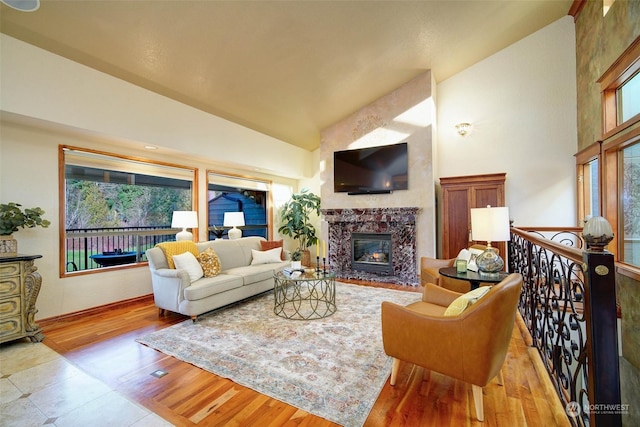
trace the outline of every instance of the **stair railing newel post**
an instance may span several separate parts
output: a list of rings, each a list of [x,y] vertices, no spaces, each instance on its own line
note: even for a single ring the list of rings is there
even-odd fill
[[[587,326],[588,390],[590,407],[581,409],[589,413],[590,425],[595,426],[617,427],[622,425],[622,412],[620,382],[616,298],[614,256],[605,249],[614,236],[611,226],[605,218],[597,216],[588,220],[583,229],[583,238],[586,244],[586,249],[583,253],[583,268],[585,276],[585,315]]]

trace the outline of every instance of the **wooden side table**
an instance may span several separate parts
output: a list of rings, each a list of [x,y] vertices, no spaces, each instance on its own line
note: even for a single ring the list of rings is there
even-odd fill
[[[0,257],[0,343],[27,337],[33,342],[39,342],[46,338],[33,318],[37,312],[36,301],[41,287],[42,281],[40,274],[36,272],[37,268],[34,264],[34,260],[43,257],[39,255],[19,255],[12,257]]]

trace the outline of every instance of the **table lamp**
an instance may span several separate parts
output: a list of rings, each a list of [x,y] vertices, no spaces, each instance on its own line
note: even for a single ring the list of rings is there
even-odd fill
[[[495,249],[491,245],[492,242],[503,241],[510,241],[510,224],[508,207],[494,207],[488,206],[485,208],[471,208],[471,217],[472,239],[475,241],[487,241],[487,248],[480,254],[476,257],[476,264],[481,275],[485,275],[490,277],[498,275],[496,274],[504,268],[504,262]]]
[[[233,227],[228,232],[229,239],[237,239],[242,237],[242,231],[236,227],[240,226],[244,226],[245,224],[244,216],[243,212],[225,212],[224,215],[223,226],[228,227]]]
[[[182,231],[176,234],[176,241],[189,240],[193,240],[193,234],[186,229],[189,228],[196,228],[198,224],[197,212],[193,211],[174,211],[173,213],[171,227],[174,228],[182,228]]]

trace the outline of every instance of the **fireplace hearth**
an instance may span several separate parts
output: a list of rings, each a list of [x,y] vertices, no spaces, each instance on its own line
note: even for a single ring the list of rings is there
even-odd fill
[[[328,263],[337,278],[366,280],[418,286],[418,280],[416,258],[416,218],[419,208],[364,208],[342,209],[323,209],[322,213],[328,225],[329,242],[328,251]]]

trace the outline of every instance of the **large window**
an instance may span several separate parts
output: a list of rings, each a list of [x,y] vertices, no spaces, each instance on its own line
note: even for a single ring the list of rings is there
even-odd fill
[[[259,236],[269,239],[269,212],[270,182],[251,178],[235,176],[209,171],[208,176],[208,215],[209,239],[222,238],[227,238],[230,227],[224,225],[224,214],[228,212],[239,212],[243,213],[245,225],[240,227],[243,236]]]
[[[193,210],[194,202],[193,194],[195,171],[189,168],[121,156],[71,147],[60,146],[60,154],[64,167],[61,173],[61,200],[65,200],[61,216],[64,220],[64,236],[62,240],[61,261],[63,274],[120,266],[144,261],[144,251],[158,242],[175,239],[175,233],[171,228],[172,211],[177,210]]]
[[[640,278],[640,56],[640,36],[632,44],[605,74],[600,80],[602,95],[603,124],[602,165],[602,197],[603,214],[613,226],[616,236],[608,248],[616,255],[616,261],[620,263],[619,272]]]

